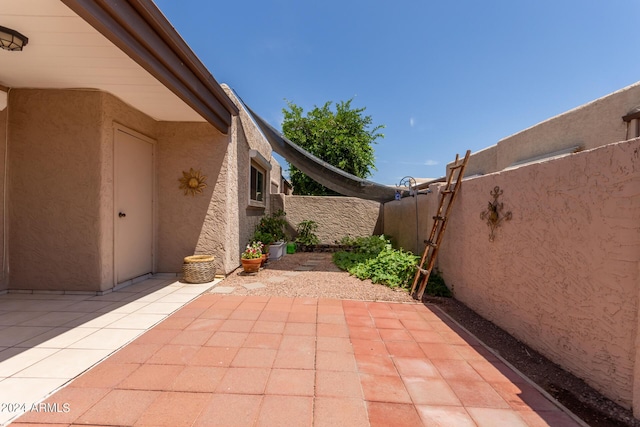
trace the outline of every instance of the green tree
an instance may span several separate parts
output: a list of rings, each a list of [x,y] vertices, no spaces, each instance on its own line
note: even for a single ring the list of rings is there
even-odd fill
[[[288,108],[283,108],[284,120],[282,126],[283,134],[291,141],[322,160],[344,171],[361,178],[368,178],[375,169],[375,161],[373,145],[378,138],[383,138],[384,134],[377,132],[385,126],[379,125],[372,128],[372,117],[364,114],[365,108],[351,109],[352,100],[337,102],[335,112],[331,110],[332,101],[328,101],[321,107],[316,106],[303,117],[303,108],[287,100]],[[294,194],[305,195],[336,195],[337,193],[317,183],[289,163],[290,180],[294,188]]]

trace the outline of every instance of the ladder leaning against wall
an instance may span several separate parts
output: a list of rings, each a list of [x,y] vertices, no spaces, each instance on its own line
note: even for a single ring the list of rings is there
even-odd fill
[[[425,242],[426,245],[421,259],[419,263],[416,267],[416,271],[410,293],[414,296],[415,299],[421,300],[427,285],[429,277],[435,265],[435,261],[444,235],[453,204],[460,189],[465,170],[470,154],[470,150],[467,150],[465,157],[460,160],[457,153],[454,163],[450,166],[445,188],[441,191],[439,203],[429,238]]]

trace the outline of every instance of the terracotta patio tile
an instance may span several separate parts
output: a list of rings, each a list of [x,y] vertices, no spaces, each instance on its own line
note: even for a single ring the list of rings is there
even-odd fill
[[[230,347],[241,347],[248,336],[248,333],[244,332],[237,332],[219,331],[214,333],[210,339],[204,344],[207,346]]]
[[[73,386],[69,386],[55,393],[44,401],[46,403],[56,403],[61,406],[68,402],[70,411],[66,412],[41,412],[29,411],[15,421],[21,427],[25,425],[21,423],[45,423],[68,424],[73,422],[107,394],[110,390],[106,388],[77,388]]]
[[[154,354],[146,363],[155,364],[185,365],[190,361],[200,348],[200,346],[194,345],[165,345]]]
[[[400,321],[406,329],[411,332],[416,331],[437,331],[434,326],[438,322],[429,322],[425,320],[415,320],[401,319]]]
[[[318,298],[310,297],[295,297],[292,302],[291,299],[286,297],[279,297],[280,301],[286,303],[293,304],[312,305],[317,306],[319,301],[318,302]]]
[[[423,425],[414,406],[410,404],[379,402],[367,402],[369,421],[371,427],[414,427]]]
[[[205,392],[210,393],[214,392],[222,379],[226,373],[227,369],[223,367],[197,366],[187,366],[184,370],[180,372],[173,383],[170,387],[170,390],[174,391],[195,392]]]
[[[106,388],[113,388],[126,378],[140,366],[139,364],[129,363],[122,364],[118,363],[102,363],[94,367],[77,378],[73,382],[73,386],[75,387]]]
[[[315,325],[316,321],[316,313],[298,312],[290,312],[287,320],[287,324],[292,323],[311,323]]]
[[[391,311],[390,304],[385,302],[375,301],[370,301],[365,303],[369,311],[377,311],[375,310],[386,312]]]
[[[497,382],[498,383],[489,383],[501,397],[508,402],[511,407],[517,410],[531,410],[552,411],[558,408],[542,394],[532,386],[525,383]]]
[[[268,300],[269,299],[267,299],[263,301],[247,300],[239,305],[236,311],[257,311],[261,312],[266,307]]]
[[[157,325],[154,327],[157,329],[172,329],[181,330],[187,327],[190,323],[194,321],[194,317],[178,317],[173,315],[168,317]]]
[[[201,366],[222,367],[226,367],[230,366],[232,360],[234,359],[238,349],[237,347],[201,347],[190,361],[189,366]]]
[[[412,341],[385,341],[385,345],[388,353],[392,356],[397,357],[403,357],[422,358],[426,357],[420,346],[416,343]]]
[[[141,366],[118,385],[119,389],[154,390],[168,390],[175,379],[184,368],[184,366],[176,365],[163,365],[145,364]]]
[[[414,310],[410,310],[412,311],[396,311],[396,315],[397,319],[402,320],[411,320],[415,321],[419,320],[423,320],[423,317],[418,313]]]
[[[344,314],[318,314],[317,319],[318,324],[327,324],[346,325],[347,323]]]
[[[254,320],[244,320],[226,319],[223,323],[218,329],[218,331],[237,332],[250,332],[255,322]]]
[[[291,350],[309,352],[314,352],[316,348],[316,340],[315,336],[305,336],[287,335],[283,335],[280,346],[280,350]]]
[[[382,341],[364,340],[358,339],[352,339],[352,343],[354,354],[359,355],[388,355],[387,349],[385,345]]]
[[[380,338],[384,341],[415,341],[413,337],[404,329],[378,329],[378,334],[379,332]]]
[[[374,323],[376,328],[381,329],[396,329],[403,330],[404,328],[400,320],[393,318],[374,318]]]
[[[266,309],[260,315],[257,320],[258,321],[280,322],[284,322],[288,319],[289,315],[289,311],[270,311]]]
[[[278,334],[270,333],[249,333],[248,337],[243,344],[243,347],[250,348],[274,349],[278,349],[280,345],[282,339],[282,335]]]
[[[234,427],[253,426],[257,418],[263,397],[259,395],[227,394],[214,394],[201,412],[194,424],[194,427]]]
[[[201,318],[197,318],[187,326],[183,329],[186,331],[208,331],[212,333],[218,330],[219,326],[225,321],[222,319],[215,319]]]
[[[434,427],[449,427],[453,426],[458,427],[476,427],[476,425],[467,412],[464,407],[452,406],[438,406],[416,405],[416,409],[425,426]]]
[[[441,333],[431,330],[418,330],[416,331],[409,331],[410,334],[416,342],[421,343],[435,343],[444,344],[444,340],[440,334]]]
[[[217,393],[252,394],[263,394],[266,386],[270,371],[268,368],[234,368],[232,367],[228,369],[216,390]]]
[[[318,314],[338,314],[342,315],[344,314],[344,310],[342,306],[343,305],[320,305],[317,310]]]
[[[229,316],[227,320],[248,320],[255,321],[260,317],[262,310],[258,311],[259,310],[247,310],[239,308],[235,310]]]
[[[333,427],[338,426],[361,427],[369,427],[368,415],[365,403],[362,399],[352,398],[348,398],[316,397],[314,403],[314,427]]]
[[[280,334],[284,331],[285,323],[284,321],[269,321],[259,320],[255,322],[255,323],[251,331],[253,333],[265,333]]]
[[[240,348],[237,353],[236,356],[231,363],[231,367],[261,368],[271,368],[275,359],[278,350],[273,349],[251,348]]]
[[[378,329],[374,327],[366,326],[357,327],[353,326],[349,326],[349,334],[352,339],[380,340],[381,338]]]
[[[357,373],[353,372],[321,371],[316,371],[316,396],[335,397],[341,397],[362,398],[363,394],[360,379]]]
[[[483,379],[470,364],[463,360],[436,359],[432,359],[432,362],[445,380],[472,381],[483,381]]]
[[[140,344],[132,343],[117,351],[117,352],[106,359],[104,363],[144,363],[158,350],[163,346],[160,344]]]
[[[357,372],[357,368],[354,355],[350,353],[341,352],[319,351],[316,354],[316,370],[342,371],[353,372]]]
[[[350,317],[370,317],[369,311],[367,310],[365,306],[361,307],[343,307],[344,311],[345,318]]]
[[[312,304],[293,303],[290,307],[289,312],[292,313],[311,313],[316,314],[318,313],[318,309],[317,305],[313,304]]]
[[[316,346],[317,350],[337,352],[348,353],[353,353],[353,348],[351,342],[349,338],[335,337],[317,337]]]
[[[396,312],[415,312],[417,308],[425,307],[420,303],[416,302],[406,303],[389,303],[389,308]]]
[[[467,411],[479,427],[527,427],[527,425],[523,419],[515,411],[507,409],[483,408],[466,407]]]
[[[411,403],[411,398],[401,378],[397,376],[386,376],[367,374],[360,374],[360,378],[365,399],[368,401],[385,402],[400,403]]]
[[[293,421],[295,425],[306,426],[311,426],[313,422],[313,397],[290,396],[266,395],[263,400],[256,426],[275,427],[279,426],[286,427],[290,427]]]
[[[140,416],[152,403],[161,393],[157,391],[127,390],[112,390],[104,397],[75,421],[78,424],[87,424],[104,425],[107,421],[110,425],[125,426],[133,426]]]
[[[315,323],[295,323],[287,322],[283,334],[285,335],[289,335],[316,336],[316,327]]]
[[[318,337],[336,337],[345,338],[349,337],[349,330],[346,324],[336,324],[322,323],[318,323],[316,333]]]
[[[368,316],[354,316],[347,314],[345,316],[346,321],[350,328],[353,327],[368,327],[372,328],[375,327],[374,322],[372,318]]]
[[[154,329],[149,330],[139,337],[132,342],[134,344],[166,344],[172,340],[179,332],[179,330],[169,329]]]
[[[251,295],[244,297],[244,298],[240,296],[233,296],[237,298],[238,298],[244,303],[264,303],[264,304],[268,303],[271,299],[271,297],[262,295]]]
[[[235,310],[242,303],[242,299],[238,298],[234,299],[232,295],[228,295],[216,302],[211,308],[214,309],[226,309]]]
[[[356,362],[359,372],[370,374],[392,376],[398,376],[398,373],[391,357],[387,355],[356,355]]]
[[[529,427],[546,427],[550,426],[557,427],[577,427],[580,425],[568,415],[560,410],[552,411],[537,411],[530,410],[526,411],[517,411],[518,415],[523,418]]]
[[[177,318],[194,319],[201,315],[206,311],[206,307],[190,306],[185,306],[174,312],[171,316],[173,318]]]
[[[354,300],[343,300],[342,303],[343,308],[348,308],[346,307],[353,308],[362,308],[366,309],[367,305],[368,304],[364,301]]]
[[[447,382],[464,406],[494,408],[510,408],[509,404],[487,383],[483,381],[452,381]]]
[[[220,308],[215,305],[210,308],[206,310],[201,314],[198,317],[202,319],[217,319],[226,320],[233,311],[233,309],[225,308]]]
[[[147,408],[136,422],[135,426],[161,426],[178,427],[182,426],[186,427],[191,426],[201,412],[209,401],[209,396],[205,394],[201,393],[167,392],[162,392]]]
[[[502,362],[491,362],[484,360],[469,360],[468,363],[487,381],[492,383],[497,382],[505,382],[519,384],[526,384],[526,382],[523,378]]]
[[[453,360],[464,361],[462,355],[458,352],[450,345],[446,344],[425,342],[421,342],[419,345],[426,356],[427,357],[432,360],[440,359],[441,360]]]
[[[412,399],[415,404],[420,404],[440,406],[443,405],[458,406],[462,406],[460,401],[445,380],[433,378],[417,377],[401,377]]]
[[[308,369],[313,370],[315,367],[315,351],[297,350],[282,350],[282,349],[277,352],[276,358],[273,364],[273,368],[294,369]]]
[[[311,370],[283,369],[273,369],[268,380],[265,393],[268,394],[306,396],[314,396],[315,382],[315,372]]]
[[[170,341],[169,344],[180,345],[189,345],[200,346],[207,342],[212,335],[213,335],[214,331],[202,331],[192,330],[194,331],[183,330]]]
[[[317,301],[318,306],[325,305],[327,305],[332,306],[330,305],[338,306],[342,306],[342,300],[333,298],[318,298]]]
[[[416,358],[396,357],[392,359],[398,371],[401,376],[433,378],[442,378],[439,372],[429,360],[422,358]]]

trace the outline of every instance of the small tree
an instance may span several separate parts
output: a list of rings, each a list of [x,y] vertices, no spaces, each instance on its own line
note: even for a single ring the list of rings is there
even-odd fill
[[[361,178],[367,178],[375,168],[374,150],[372,146],[378,138],[383,138],[384,134],[377,132],[385,126],[379,125],[369,129],[372,124],[372,117],[363,115],[365,108],[351,109],[351,100],[337,103],[335,112],[330,109],[332,102],[328,101],[321,107],[316,106],[303,118],[303,108],[287,100],[288,109],[283,109],[284,119],[282,127],[283,133],[287,138],[302,148],[324,161],[344,171]],[[305,195],[336,195],[337,193],[317,183],[289,163],[290,180],[294,188],[294,194]]]

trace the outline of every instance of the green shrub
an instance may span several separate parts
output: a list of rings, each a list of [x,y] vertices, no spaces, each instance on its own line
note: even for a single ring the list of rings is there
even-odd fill
[[[294,242],[301,245],[309,246],[316,245],[320,242],[318,237],[314,232],[318,230],[318,225],[315,221],[311,220],[303,220],[298,224],[297,229],[298,234]]]
[[[434,271],[429,277],[425,291],[427,295],[442,297],[451,297],[452,293],[446,285],[444,280],[438,272]]]

